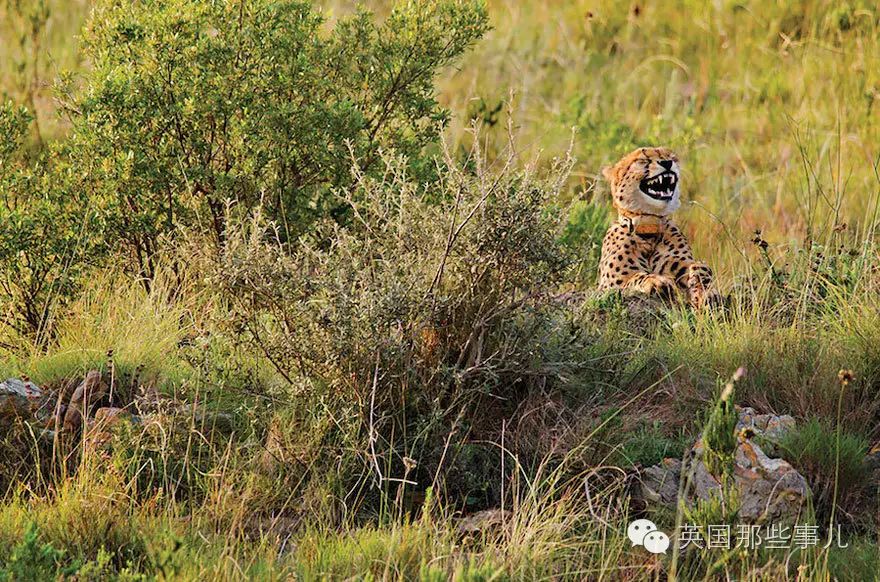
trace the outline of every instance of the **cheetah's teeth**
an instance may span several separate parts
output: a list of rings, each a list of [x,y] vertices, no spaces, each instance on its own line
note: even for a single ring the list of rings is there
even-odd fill
[[[652,197],[663,200],[671,199],[677,185],[678,177],[674,172],[668,171],[652,178],[647,178],[642,181],[641,186],[642,191]]]

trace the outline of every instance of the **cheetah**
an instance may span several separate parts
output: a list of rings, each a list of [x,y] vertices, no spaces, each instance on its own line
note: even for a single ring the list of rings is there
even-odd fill
[[[713,284],[712,272],[706,264],[694,260],[687,238],[668,217],[680,206],[679,167],[678,157],[671,150],[661,147],[636,149],[614,165],[604,169],[602,173],[611,186],[613,205],[618,213],[618,218],[609,228],[604,238],[599,269],[599,290],[618,289],[670,297],[678,290],[685,294],[690,304],[695,308],[718,304],[720,297]]]

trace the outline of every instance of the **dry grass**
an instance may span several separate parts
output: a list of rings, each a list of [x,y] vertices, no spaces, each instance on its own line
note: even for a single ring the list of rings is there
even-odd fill
[[[189,410],[166,436],[141,427],[118,435],[112,451],[87,453],[79,469],[9,491],[0,509],[0,580],[15,556],[44,545],[66,552],[48,571],[80,563],[80,579],[333,578],[500,580],[505,579],[665,579],[671,560],[630,548],[622,532],[630,514],[622,474],[636,450],[647,463],[669,448],[644,446],[651,438],[680,447],[700,432],[694,421],[711,403],[719,380],[743,365],[748,373],[737,387],[737,403],[823,423],[803,465],[822,464],[822,487],[834,490],[827,461],[840,453],[825,435],[837,431],[860,445],[880,439],[880,311],[876,230],[880,201],[880,62],[880,11],[869,0],[615,2],[611,0],[490,2],[494,30],[458,68],[439,80],[441,99],[455,115],[446,135],[455,158],[466,159],[472,145],[471,120],[478,119],[488,166],[508,155],[508,132],[513,128],[515,165],[526,167],[539,151],[542,171],[572,144],[577,163],[557,198],[562,209],[572,200],[588,201],[570,216],[567,246],[586,257],[553,291],[582,290],[592,282],[591,247],[601,235],[606,188],[599,180],[599,168],[638,143],[665,144],[683,157],[686,204],[680,217],[698,255],[712,265],[734,297],[729,313],[697,314],[676,307],[635,325],[613,297],[565,307],[565,316],[549,322],[559,331],[546,346],[566,355],[546,387],[535,380],[518,407],[513,392],[485,380],[504,403],[468,422],[501,430],[470,435],[454,421],[430,455],[447,454],[441,445],[462,438],[454,460],[513,512],[498,529],[468,537],[457,532],[455,518],[474,508],[421,488],[371,488],[373,428],[347,434],[345,427],[366,423],[354,408],[336,407],[340,394],[370,395],[374,359],[362,338],[399,342],[389,354],[405,362],[413,337],[368,328],[352,342],[335,341],[308,351],[311,358],[361,347],[364,362],[320,362],[339,376],[334,383],[305,378],[295,391],[260,354],[232,342],[227,303],[168,276],[146,292],[140,284],[112,271],[97,275],[59,321],[57,337],[48,348],[35,349],[16,337],[3,337],[2,372],[51,383],[105,364],[108,349],[123,368],[145,367],[171,407],[196,397],[235,416],[231,434],[208,434]],[[48,83],[59,70],[87,66],[77,58],[75,36],[88,3],[52,1],[38,60],[16,73],[16,62],[34,48],[10,2],[0,5],[0,89],[37,106],[44,139],[64,135],[54,116]],[[854,452],[847,473],[862,497],[846,501],[868,513],[847,526],[850,549],[790,554],[755,552],[736,557],[729,570],[737,579],[859,579],[875,575],[880,559],[876,538],[876,501],[862,484]],[[326,296],[346,287],[345,266],[363,264],[354,280],[366,279],[378,254],[429,279],[435,271],[431,249],[380,245],[351,231],[342,250],[327,251]],[[284,469],[269,472],[263,467],[270,434],[284,445]],[[294,361],[298,338],[315,339],[304,326],[278,340]],[[412,241],[442,240],[446,228],[416,228]],[[718,572],[692,564],[681,577],[711,580]],[[375,298],[374,310],[398,308],[404,300],[392,294]],[[394,269],[389,267],[367,292],[394,287]],[[856,378],[840,399],[839,369],[852,368]],[[434,361],[422,378],[452,378],[451,371]],[[330,18],[353,9],[351,3],[327,0]],[[487,367],[486,377],[516,378],[505,366]],[[382,437],[395,444],[413,436],[397,428]],[[756,228],[770,245],[766,253],[753,243]],[[385,468],[402,466],[389,444]],[[467,259],[458,258],[456,276],[467,279]],[[352,467],[360,471],[357,490],[348,490]],[[522,413],[513,442],[507,422]],[[415,207],[406,220],[438,209]],[[322,295],[313,324],[330,301]],[[466,335],[444,348],[459,352]],[[489,309],[474,291],[474,309]],[[39,541],[27,546],[29,523]],[[303,270],[293,282],[313,283]],[[369,2],[383,14],[389,2]]]
[[[683,0],[645,3],[581,0],[571,2],[489,2],[494,30],[459,69],[440,83],[444,102],[459,115],[451,134],[464,140],[468,117],[475,116],[504,128],[505,108],[493,118],[490,113],[513,92],[512,114],[517,124],[517,140],[525,156],[533,150],[562,151],[576,127],[574,196],[607,196],[598,171],[635,144],[669,145],[683,158],[685,205],[680,214],[697,252],[729,280],[742,272],[754,230],[760,228],[781,257],[808,238],[824,241],[834,227],[846,222],[852,230],[871,235],[878,207],[880,122],[875,112],[880,91],[877,7],[868,2],[807,1],[717,3]]]

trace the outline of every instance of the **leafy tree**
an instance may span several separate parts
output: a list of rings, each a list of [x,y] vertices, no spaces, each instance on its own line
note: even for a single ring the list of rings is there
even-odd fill
[[[413,166],[426,167],[425,147],[434,141],[448,114],[434,99],[433,80],[439,68],[451,63],[487,31],[487,16],[482,2],[455,0],[407,1],[380,24],[364,10],[340,21],[330,31],[309,2],[290,0],[104,0],[98,3],[84,34],[85,53],[92,65],[82,93],[68,101],[74,124],[73,141],[77,166],[87,173],[113,235],[123,242],[138,271],[151,278],[163,238],[181,226],[202,228],[217,242],[224,241],[230,206],[240,216],[261,205],[288,238],[298,235],[318,216],[341,216],[345,212],[331,191],[350,184],[352,159],[370,173],[381,150],[395,150],[415,161]]]

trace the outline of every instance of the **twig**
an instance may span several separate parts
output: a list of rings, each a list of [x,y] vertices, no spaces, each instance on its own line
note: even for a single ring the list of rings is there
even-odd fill
[[[374,425],[374,420],[375,400],[378,382],[379,362],[379,353],[377,350],[371,393],[371,399],[369,417],[369,441],[372,461],[377,475],[377,486],[381,487],[383,478],[376,453],[375,448],[376,435]]]

